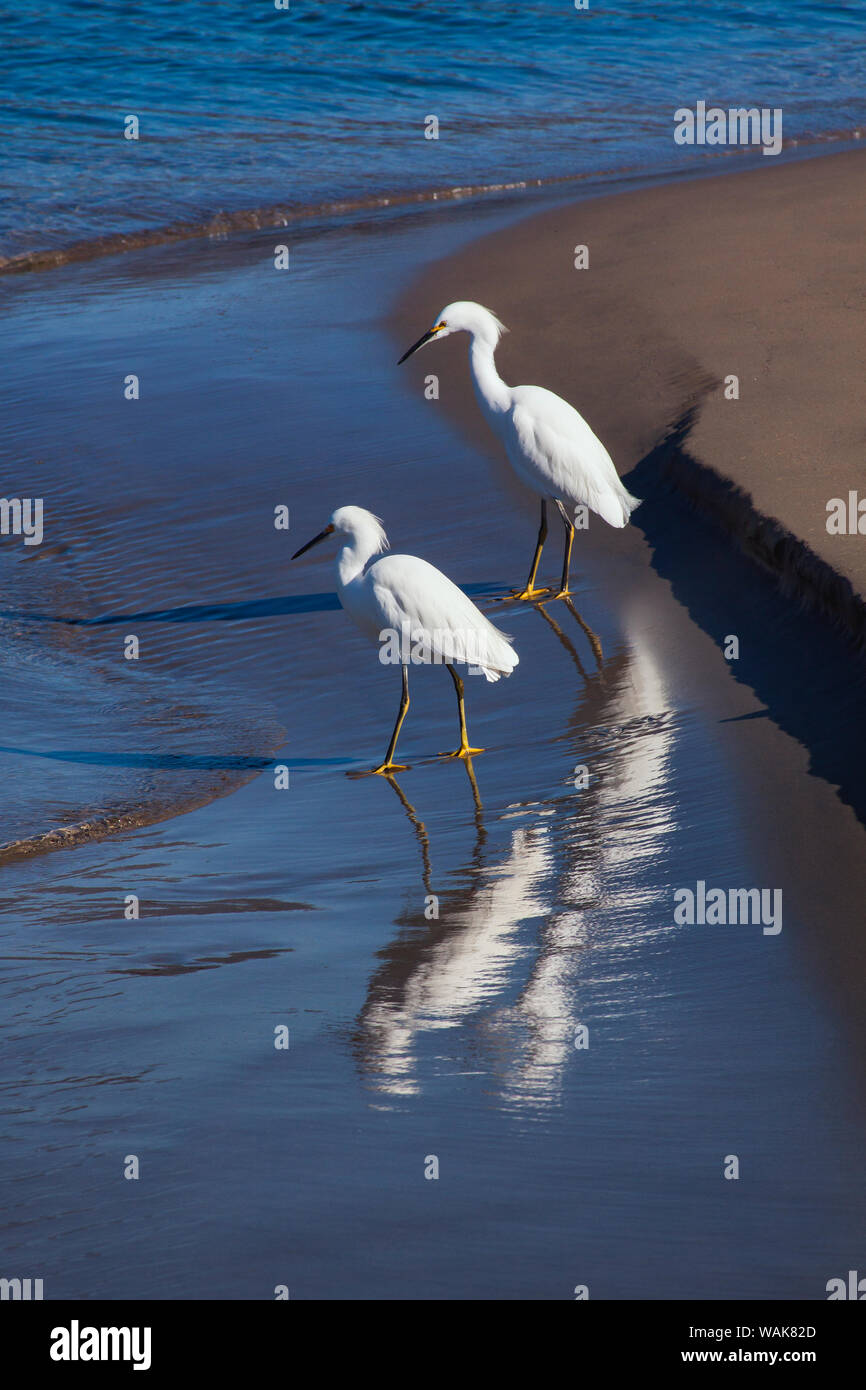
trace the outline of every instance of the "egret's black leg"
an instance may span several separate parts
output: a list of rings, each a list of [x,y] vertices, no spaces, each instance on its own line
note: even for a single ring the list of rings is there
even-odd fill
[[[562,502],[556,498],[556,505],[562,518],[566,533],[564,556],[560,591],[551,597],[561,599],[569,597],[570,592],[568,586],[570,564],[572,548],[575,532],[575,527]]]
[[[400,707],[390,743],[383,764],[372,770],[378,774],[388,774],[405,769],[405,765],[398,765],[392,761],[401,727],[409,707],[410,701],[408,685],[408,665],[402,664],[402,691]]]
[[[546,499],[541,498],[541,517],[535,553],[526,586],[522,591],[513,591],[511,596],[516,599],[523,600],[534,600],[546,593],[547,589],[535,589],[535,582],[544,543],[548,533]]]

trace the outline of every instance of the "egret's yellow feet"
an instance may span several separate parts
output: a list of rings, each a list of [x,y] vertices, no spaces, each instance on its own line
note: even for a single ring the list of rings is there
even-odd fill
[[[389,776],[402,771],[408,770],[408,765],[402,765],[391,762],[386,762],[376,768],[372,769],[370,775],[380,775]]]
[[[528,586],[522,590],[512,590],[509,592],[508,599],[519,601],[537,601],[549,595],[550,591],[547,587],[537,588]]]
[[[462,746],[458,750],[443,752],[439,756],[447,758],[461,758],[469,760],[472,756],[482,753],[487,750],[481,748],[477,748],[466,746]]]

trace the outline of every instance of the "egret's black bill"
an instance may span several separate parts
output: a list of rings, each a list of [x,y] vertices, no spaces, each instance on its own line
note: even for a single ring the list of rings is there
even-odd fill
[[[291,558],[293,560],[298,558],[311,548],[325,539],[334,532],[335,528],[333,524],[329,524],[326,528],[299,549],[295,553]]]
[[[431,329],[424,333],[418,341],[407,350],[399,360],[397,365],[401,365],[405,361],[413,354],[435,336],[435,330]]]

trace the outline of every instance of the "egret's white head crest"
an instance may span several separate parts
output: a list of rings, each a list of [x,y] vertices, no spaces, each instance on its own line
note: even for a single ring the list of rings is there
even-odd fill
[[[507,331],[506,327],[492,312],[474,301],[455,301],[444,308],[434,321],[432,326],[421,337],[400,359],[400,364],[427,343],[455,332],[465,331],[487,343],[494,349],[502,333]]]
[[[388,539],[380,519],[365,509],[354,506],[345,506],[334,511],[327,526],[294,554],[291,559],[296,559],[317,544],[334,534],[347,535],[361,542],[371,555],[379,553],[389,548]]]
[[[389,542],[383,525],[380,519],[366,509],[355,506],[345,506],[335,510],[330,519],[330,524],[337,533],[369,538],[374,553],[379,553],[389,548]]]

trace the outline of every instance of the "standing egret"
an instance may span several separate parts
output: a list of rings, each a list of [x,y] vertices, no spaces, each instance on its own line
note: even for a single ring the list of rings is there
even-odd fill
[[[429,330],[400,358],[400,364],[428,342],[462,330],[470,333],[470,370],[481,411],[502,442],[515,474],[541,497],[541,520],[536,549],[525,589],[513,592],[516,599],[533,600],[547,594],[555,599],[569,596],[568,578],[575,527],[564,504],[588,506],[614,527],[626,526],[631,512],[640,502],[625,489],[606,449],[574,407],[552,392],[537,386],[508,386],[498,374],[493,354],[505,327],[488,309],[471,301],[457,301],[445,307]],[[535,579],[547,530],[547,499],[554,500],[564,523],[566,535],[560,592],[551,595],[549,590],[535,588]]]
[[[388,644],[380,650],[380,660],[398,662],[402,670],[402,693],[398,715],[384,762],[372,771],[386,775],[405,769],[393,761],[398,736],[409,705],[408,662],[446,664],[456,688],[460,726],[460,748],[442,756],[468,758],[484,749],[470,747],[466,730],[463,683],[453,663],[480,667],[489,682],[511,673],[519,658],[507,639],[443,573],[424,560],[410,555],[388,554],[376,559],[389,545],[381,522],[367,510],[350,505],[335,510],[326,528],[295,553],[294,560],[335,532],[344,539],[337,558],[337,591],[342,606],[359,628],[375,642]]]

